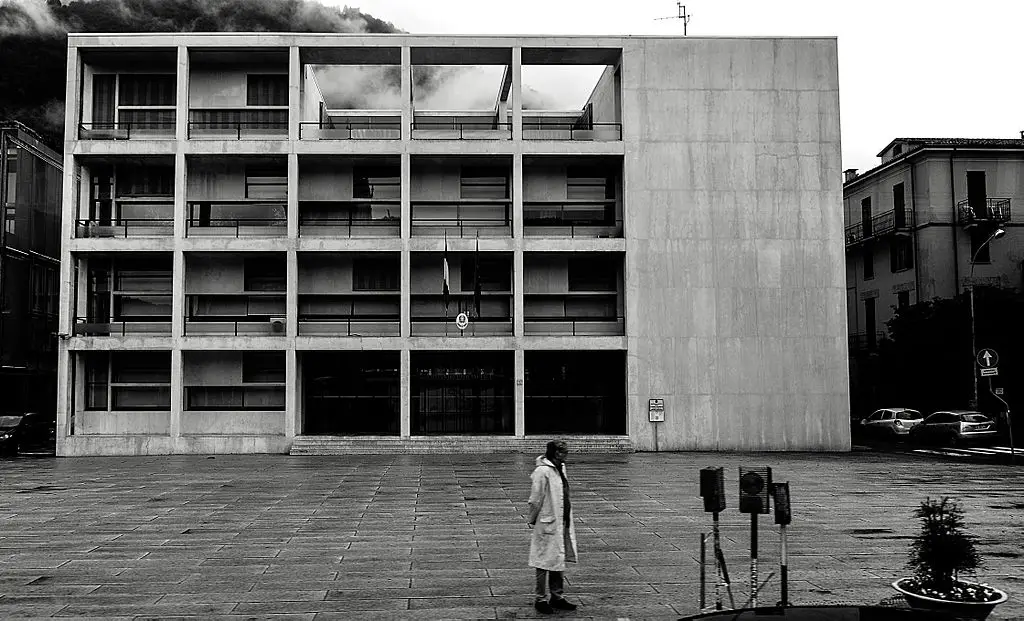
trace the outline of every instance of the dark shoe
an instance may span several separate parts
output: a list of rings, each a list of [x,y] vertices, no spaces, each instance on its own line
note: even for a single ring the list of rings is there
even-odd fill
[[[539,612],[543,614],[553,614],[554,610],[551,605],[547,601],[539,600],[535,602],[535,609]]]
[[[571,603],[564,599],[560,598],[552,598],[550,602],[550,607],[556,609],[568,611],[572,611],[577,609],[576,605]]]

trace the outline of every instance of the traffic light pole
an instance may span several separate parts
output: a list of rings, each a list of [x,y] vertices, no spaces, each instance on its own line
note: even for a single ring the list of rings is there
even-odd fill
[[[758,512],[751,512],[751,554],[750,569],[751,607],[757,608],[757,599],[758,583],[757,579],[758,533]]]
[[[780,606],[784,607],[789,605],[788,600],[788,559],[787,530],[785,524],[780,524],[780,547],[781,545],[780,556],[781,599]]]

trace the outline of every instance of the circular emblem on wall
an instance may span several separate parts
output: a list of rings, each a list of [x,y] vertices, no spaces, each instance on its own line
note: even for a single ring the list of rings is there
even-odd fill
[[[468,314],[464,312],[460,312],[456,317],[455,322],[457,328],[461,330],[467,329],[469,323],[469,319]]]

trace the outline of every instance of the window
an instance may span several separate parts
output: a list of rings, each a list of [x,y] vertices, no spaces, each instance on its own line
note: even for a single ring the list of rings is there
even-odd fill
[[[617,267],[614,260],[610,257],[592,256],[570,258],[568,262],[568,291],[590,291],[613,292],[617,291]]]
[[[903,150],[903,145],[901,144],[897,144],[893,146],[892,153],[892,157],[896,157],[902,154]]]
[[[488,256],[486,253],[479,255],[479,277],[481,291],[495,291],[504,292],[511,291],[511,268],[508,258],[502,257]],[[461,267],[461,291],[474,292],[474,268],[473,259],[462,260]]]
[[[173,196],[174,178],[174,166],[150,165],[140,165],[138,166],[127,166],[118,169],[116,177],[117,197],[145,196]]]
[[[111,356],[111,394],[113,410],[170,410],[170,352],[113,352]]]
[[[970,234],[972,263],[991,263],[990,249],[991,245],[985,242],[989,240],[991,233],[982,227],[973,227]]]
[[[274,291],[286,291],[287,271],[285,260],[274,257],[252,257],[244,259],[244,290],[253,292]]]
[[[877,343],[875,307],[875,298],[869,298],[864,300],[865,314],[865,329],[868,347],[874,349]]]
[[[897,293],[897,310],[901,310],[909,307],[910,303],[910,291],[901,291]]]
[[[898,228],[904,228],[907,224],[907,217],[905,205],[905,187],[902,182],[893,186],[894,225]]]
[[[893,412],[889,411],[885,411],[882,416],[882,420],[891,420],[895,417],[894,416]]]
[[[872,235],[872,225],[871,221],[872,217],[871,197],[867,197],[861,200],[862,220],[862,225],[865,238]]]
[[[499,168],[464,167],[461,172],[460,195],[461,199],[508,199],[509,193],[507,170]]]
[[[248,166],[245,173],[245,197],[256,199],[287,199],[287,164],[278,165]]]
[[[874,278],[873,249],[869,246],[865,246],[862,251],[864,278],[866,280],[870,280]]]
[[[242,382],[246,384],[253,383],[267,383],[276,384],[285,382],[285,352],[257,352],[245,351],[242,358]]]
[[[614,179],[606,175],[601,175],[594,171],[588,171],[583,168],[570,168],[567,173],[567,200],[586,200],[601,201],[615,198]]]
[[[890,252],[891,270],[893,273],[909,269],[913,267],[913,244],[911,238],[894,238],[890,247]]]
[[[288,74],[249,74],[247,78],[247,106],[288,106]]]
[[[176,102],[176,76],[172,74],[157,74],[153,75],[139,74],[121,74],[118,80],[119,106],[174,106]]]
[[[360,199],[401,200],[401,192],[400,173],[396,168],[383,166],[379,167],[357,166],[353,172],[353,198]]]
[[[108,410],[109,372],[109,357],[107,352],[89,352],[82,355],[84,365],[85,385],[85,410]]]
[[[399,258],[394,256],[387,257],[361,258],[355,259],[353,263],[353,291],[399,291]]]
[[[93,94],[92,119],[94,128],[109,128],[113,126],[115,111],[115,87],[117,76],[113,74],[98,74],[93,76]]]

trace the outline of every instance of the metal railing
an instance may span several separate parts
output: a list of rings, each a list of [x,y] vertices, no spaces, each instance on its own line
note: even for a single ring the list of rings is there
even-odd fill
[[[187,125],[187,138],[235,139],[240,140],[244,138],[270,139],[278,139],[288,134],[288,109],[279,107],[260,108],[259,107],[225,109],[215,108],[194,108],[190,110],[190,119]]]
[[[484,236],[512,236],[511,220],[443,218],[432,218],[430,219],[415,219],[411,221],[412,235],[417,236],[429,236],[472,237],[479,233]]]
[[[206,316],[194,316],[186,318],[183,329],[185,335],[194,336],[287,336],[287,327],[284,322],[280,323],[271,321],[271,316],[250,316],[244,319],[235,319],[226,317]],[[279,317],[284,318],[284,313]]]
[[[333,218],[304,218],[299,220],[299,236],[315,237],[400,237],[401,225],[400,219],[396,217],[383,219]]]
[[[161,317],[125,316],[115,318],[111,320],[101,320],[93,318],[75,317],[74,331],[75,336],[118,336],[141,335],[171,335],[171,317]]]
[[[514,328],[511,317],[472,317],[465,330],[460,330],[455,323],[455,314],[447,317],[441,316],[419,316],[411,318],[411,336],[509,336],[513,334]]]
[[[576,317],[554,316],[529,316],[524,318],[524,334],[531,335],[612,336],[620,336],[625,334],[623,317]]]
[[[207,219],[190,219],[186,221],[186,237],[203,236],[231,236],[237,238],[244,236],[269,237],[287,236],[287,218],[229,218]]]
[[[618,201],[612,199],[603,201],[534,201],[524,202],[523,220],[524,224],[524,234],[537,235],[536,229],[548,229],[541,233],[548,234],[558,233],[559,228],[571,237],[612,237],[622,237],[622,219],[614,218],[614,209]]]
[[[106,122],[80,123],[78,129],[78,139],[83,140],[129,140],[134,136],[151,138],[155,137],[168,138],[174,138],[176,121],[123,121],[121,122]]]
[[[338,336],[355,337],[372,336],[376,337],[391,336],[400,336],[400,318],[396,316],[347,317],[300,316],[298,322],[298,336]]]
[[[251,386],[233,385],[217,385],[213,386],[185,386],[185,411],[283,411],[285,407],[285,393],[286,389],[284,385]]]
[[[461,140],[474,139],[485,139],[512,140],[512,123],[498,123],[489,121],[421,120],[414,121],[412,127],[414,139],[457,139]]]
[[[401,140],[401,120],[397,119],[393,121],[378,121],[336,122],[331,121],[311,122],[301,122],[299,128],[300,139],[308,140]]]
[[[523,122],[523,140],[530,140],[613,141],[622,141],[622,123],[592,123],[585,127],[581,127],[574,123],[551,123]]]
[[[902,210],[892,210],[873,216],[870,220],[858,222],[845,227],[845,238],[847,247],[869,239],[886,235],[899,231],[906,231],[915,227],[913,209],[906,208]]]
[[[848,335],[848,347],[851,352],[856,352],[873,351],[877,349],[878,345],[886,336],[885,331],[877,331],[873,333],[856,333]]]
[[[131,219],[122,218],[105,222],[101,221],[88,219],[75,221],[75,236],[79,238],[117,238],[140,237],[164,237],[173,235],[173,219],[155,219],[151,218]]]
[[[960,225],[967,226],[982,223],[1002,224],[1011,220],[1011,198],[986,198],[984,206],[972,205],[969,199],[957,202],[958,221]]]

